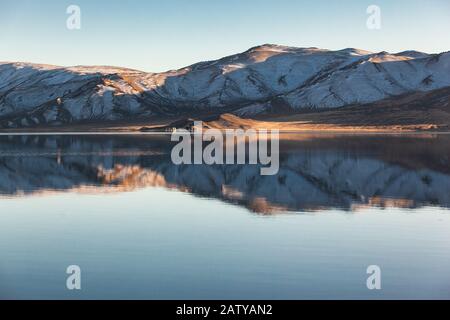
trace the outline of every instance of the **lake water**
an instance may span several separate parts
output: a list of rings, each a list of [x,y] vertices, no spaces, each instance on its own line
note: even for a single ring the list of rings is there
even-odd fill
[[[171,144],[168,136],[148,135],[60,135],[0,136],[0,299],[9,299],[365,299],[450,299],[450,136],[446,135],[342,135],[285,135],[280,144],[280,170],[276,176],[260,176],[258,165],[174,165],[170,159]],[[66,268],[77,264],[81,269],[81,290],[68,290]],[[381,267],[381,290],[368,290],[366,268],[372,265]]]

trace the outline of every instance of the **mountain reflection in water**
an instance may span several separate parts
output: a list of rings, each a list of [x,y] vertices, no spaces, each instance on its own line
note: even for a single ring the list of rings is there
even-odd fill
[[[198,196],[217,199],[245,207],[254,212],[265,214],[287,211],[315,211],[336,208],[349,211],[368,206],[414,208],[429,206],[450,207],[450,136],[443,134],[421,135],[367,135],[363,136],[345,135],[284,135],[280,144],[280,170],[276,176],[260,176],[260,165],[173,165],[170,156],[171,148],[174,144],[167,135],[61,135],[0,136],[0,193],[2,197],[39,195],[45,192],[65,191],[94,193],[99,192],[123,192],[149,187],[161,187],[179,190]]]

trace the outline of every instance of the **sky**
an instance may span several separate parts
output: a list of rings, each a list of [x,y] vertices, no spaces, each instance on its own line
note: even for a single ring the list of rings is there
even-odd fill
[[[0,0],[0,61],[20,61],[68,66],[75,65],[107,65],[127,67],[150,72],[159,72],[183,67],[200,61],[211,60],[244,51],[253,46],[269,43],[301,47],[316,47],[334,50],[351,47],[377,52],[381,51],[396,52],[413,49],[430,53],[450,51],[450,1],[446,0],[327,0],[163,0],[130,0],[126,1],[112,0]],[[66,12],[68,5],[78,5],[81,10],[81,30],[71,30],[67,28],[66,22],[70,15]],[[369,5],[377,5],[381,10],[381,29],[371,30],[365,25],[369,15],[366,11]]]

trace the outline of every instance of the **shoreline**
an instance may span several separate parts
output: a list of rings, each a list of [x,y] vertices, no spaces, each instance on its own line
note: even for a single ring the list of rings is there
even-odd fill
[[[321,114],[315,114],[313,119],[308,118],[304,115],[262,117],[258,118],[243,118],[227,113],[219,115],[209,116],[196,115],[191,118],[183,117],[111,121],[97,121],[50,126],[51,125],[19,128],[0,128],[0,135],[123,135],[169,135],[175,130],[180,130],[184,129],[190,131],[201,122],[203,130],[212,129],[223,131],[230,129],[255,130],[278,130],[280,134],[331,134],[354,135],[383,134],[389,135],[410,134],[443,134],[450,133],[450,125],[446,123],[437,123],[433,121],[422,123],[418,123],[394,121],[390,123],[380,123],[367,121],[363,124],[357,121],[348,121],[342,124],[344,118],[342,114],[338,119],[328,119]]]
[[[450,135],[450,131],[411,131],[401,130],[397,131],[379,130],[296,130],[279,130],[279,135],[331,135],[378,135],[422,135],[426,134],[435,135]],[[82,135],[86,136],[91,135],[93,136],[98,135],[112,135],[145,136],[168,136],[172,135],[172,132],[160,131],[147,132],[137,131],[113,131],[107,130],[109,131],[16,131],[12,132],[0,131],[0,136],[40,136],[62,135],[73,136]],[[188,133],[192,135],[196,133],[190,132]],[[224,131],[227,129],[220,129],[220,131]],[[236,128],[228,128],[232,130]],[[259,129],[254,129],[258,132]]]

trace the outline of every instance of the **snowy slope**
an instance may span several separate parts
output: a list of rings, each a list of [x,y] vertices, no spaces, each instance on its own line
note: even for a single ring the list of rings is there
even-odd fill
[[[78,67],[64,68],[53,66],[22,63],[0,63],[0,127],[20,127],[41,124],[51,124],[55,125],[96,119],[105,120],[124,119],[161,114],[170,115],[200,111],[227,112],[232,111],[239,115],[250,115],[268,112],[296,111],[305,108],[332,108],[355,104],[363,104],[410,92],[427,91],[450,86],[450,52],[432,55],[413,51],[391,54],[386,52],[374,53],[356,49],[333,51],[314,48],[297,48],[272,45],[263,45],[239,54],[208,62],[203,62],[181,69],[158,74],[113,67]]]

